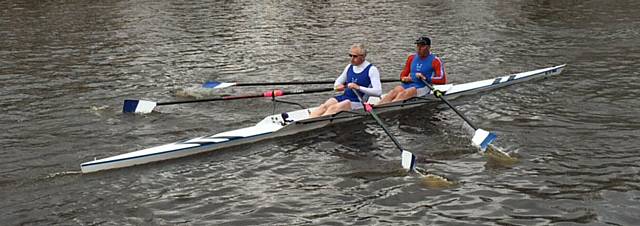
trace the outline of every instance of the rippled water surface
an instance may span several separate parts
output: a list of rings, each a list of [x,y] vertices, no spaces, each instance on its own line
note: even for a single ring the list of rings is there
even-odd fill
[[[640,2],[630,0],[608,1],[237,1],[8,1],[0,2],[0,166],[0,221],[5,225],[255,225],[409,225],[413,224],[500,225],[547,225],[551,224],[634,225],[640,220],[640,115],[640,74],[637,67],[640,54]],[[402,144],[418,156],[421,171],[443,176],[457,184],[450,188],[427,187],[420,175],[401,173],[395,146],[373,120],[359,120],[291,136],[179,159],[130,168],[83,175],[78,173],[82,162],[185,139],[250,126],[272,112],[272,103],[267,99],[257,99],[163,106],[150,115],[121,114],[122,99],[133,98],[167,101],[190,98],[179,94],[202,96],[212,93],[189,93],[189,88],[208,80],[247,82],[334,79],[349,61],[346,56],[350,43],[363,42],[370,48],[368,59],[379,67],[383,78],[397,77],[407,55],[414,51],[413,40],[423,34],[433,38],[433,51],[445,61],[450,82],[460,83],[561,64],[569,64],[563,75],[453,100],[454,104],[481,127],[498,132],[497,146],[516,153],[521,162],[511,166],[495,165],[471,146],[462,120],[444,106],[428,106],[380,115]],[[321,103],[332,93],[283,97],[309,106]],[[271,87],[226,88],[222,94],[259,93]],[[279,105],[278,111],[293,110],[294,106]],[[385,91],[394,84],[384,84]]]

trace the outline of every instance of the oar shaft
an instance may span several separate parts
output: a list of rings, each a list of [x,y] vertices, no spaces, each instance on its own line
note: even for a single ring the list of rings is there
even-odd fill
[[[336,81],[334,80],[321,80],[317,81],[298,81],[278,82],[255,82],[239,83],[235,83],[235,86],[252,86],[273,85],[301,85],[322,84],[332,84]],[[399,81],[398,79],[381,79],[381,82],[394,82]]]
[[[360,102],[364,105],[364,109],[372,116],[377,123],[394,143],[397,148],[399,149],[401,157],[401,164],[403,168],[410,172],[415,170],[416,158],[414,154],[410,152],[405,150],[398,141],[391,133],[388,129],[383,123],[382,121],[374,111],[372,106],[365,102],[361,95],[357,90],[353,90]]]
[[[209,88],[214,88],[220,84],[226,84],[227,86],[222,87],[235,86],[257,86],[280,85],[302,85],[325,84],[333,84],[336,80],[319,80],[317,81],[294,81],[272,82],[239,82],[225,83],[212,81],[206,82],[204,86],[206,86]],[[396,82],[400,79],[381,79],[381,82],[385,83],[388,82]]]
[[[270,97],[288,95],[301,94],[322,92],[326,92],[334,90],[333,88],[316,88],[318,89],[295,90],[288,91],[276,90],[267,91],[259,94],[253,94],[234,96],[228,96],[212,98],[192,100],[178,101],[174,101],[157,103],[156,105],[167,105],[189,103],[203,102],[216,101],[232,100],[241,99],[256,98],[265,97]]]
[[[201,99],[191,100],[179,101],[161,102],[156,104],[159,105],[171,105],[176,104],[191,103],[202,102],[217,101],[230,100],[237,99],[241,99],[254,98],[263,97],[263,94],[249,94],[251,95],[231,96],[220,97],[214,98]]]
[[[496,138],[496,134],[491,132],[486,131],[477,127],[465,116],[460,112],[451,104],[444,98],[444,94],[440,91],[435,89],[429,83],[422,79],[426,86],[433,92],[436,97],[440,99],[452,109],[459,116],[470,126],[475,130],[474,134],[471,140],[472,140],[473,144],[480,148],[482,151],[486,151],[487,149]],[[508,154],[501,152],[507,156]]]
[[[315,89],[295,90],[288,91],[284,91],[282,95],[300,94],[309,93],[326,92],[332,91],[335,89],[333,88],[317,88]]]
[[[332,84],[336,81],[334,80],[321,80],[317,81],[299,81],[279,82],[260,82],[250,83],[252,82],[244,83],[235,83],[235,86],[252,86],[273,85],[302,85],[323,84]],[[399,81],[398,79],[381,79],[381,82],[394,82]]]
[[[252,86],[281,85],[294,85],[315,84],[329,84],[334,82],[334,80],[323,80],[319,81],[299,81],[279,82],[253,82],[239,83],[235,83],[235,86]]]
[[[365,106],[365,110],[369,113],[380,126],[383,130],[391,139],[396,146],[401,152],[404,150],[403,148],[397,139],[391,133],[388,129],[383,123],[382,121],[374,111],[373,109],[367,106]],[[366,103],[358,92],[357,90],[353,90],[356,95],[362,104],[365,105]]]
[[[376,113],[371,110],[369,112],[374,119],[381,127],[384,131],[389,137],[400,151],[402,152],[404,149],[396,138],[391,133],[388,129],[383,123]]]
[[[444,96],[437,96],[434,92],[434,96],[435,96],[440,99],[447,105],[466,122],[475,130],[479,129],[463,114],[456,109],[449,101],[444,98]],[[435,89],[428,83],[424,80],[422,80],[430,90],[435,92]]]

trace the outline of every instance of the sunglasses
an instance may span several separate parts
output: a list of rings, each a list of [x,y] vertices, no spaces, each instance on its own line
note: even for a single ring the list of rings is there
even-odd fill
[[[348,56],[352,58],[362,56],[362,55],[348,54]]]

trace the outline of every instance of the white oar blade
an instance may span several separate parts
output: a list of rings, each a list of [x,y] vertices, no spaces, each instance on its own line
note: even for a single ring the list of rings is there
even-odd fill
[[[409,172],[413,171],[415,169],[416,159],[415,155],[414,155],[410,152],[403,150],[402,151],[401,155],[402,161],[402,167],[408,171]]]
[[[474,134],[473,138],[472,139],[473,144],[478,147],[483,151],[485,151],[491,142],[493,142],[497,137],[496,133],[486,131],[482,129],[477,129]]]
[[[236,85],[236,83],[228,83],[213,81],[207,81],[201,86],[204,88],[211,88],[215,89],[224,88]]]
[[[155,107],[157,103],[152,101],[140,100],[130,100],[128,99],[124,101],[123,112],[128,113],[148,113],[152,112]]]

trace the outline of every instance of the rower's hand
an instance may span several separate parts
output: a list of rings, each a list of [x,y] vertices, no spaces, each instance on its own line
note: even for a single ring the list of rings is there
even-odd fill
[[[434,89],[433,92],[434,96],[437,96],[435,97],[441,98],[444,94],[443,92],[437,89]]]
[[[412,81],[411,77],[409,76],[405,77],[402,77],[401,80],[402,83],[411,83]]]
[[[348,86],[348,88],[356,90],[359,90],[360,86],[355,83],[349,83]]]
[[[420,79],[421,80],[426,80],[426,78],[423,74],[418,72],[417,74],[416,72],[416,77]]]
[[[335,92],[336,91],[339,92],[344,91],[345,87],[343,84],[340,84],[334,87]]]

